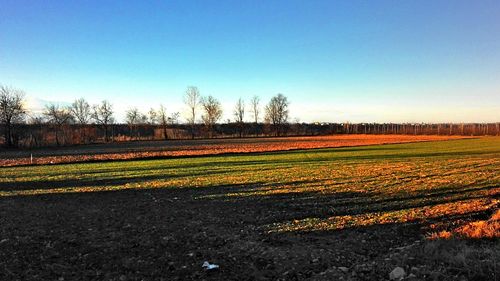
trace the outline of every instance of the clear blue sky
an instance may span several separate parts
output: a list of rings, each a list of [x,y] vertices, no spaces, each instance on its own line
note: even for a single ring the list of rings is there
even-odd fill
[[[223,102],[226,118],[232,117],[233,104],[240,96],[247,99],[254,95],[260,96],[264,103],[278,92],[290,97],[291,117],[306,121],[379,121],[430,121],[439,122],[500,121],[500,1],[395,1],[263,1],[44,1],[0,0],[0,83],[24,89],[30,98],[67,102],[83,96],[94,103],[106,98],[114,103],[120,117],[129,106],[136,106],[143,110],[163,104],[171,111],[183,112],[182,95],[187,85],[197,85],[203,95],[213,95]]]

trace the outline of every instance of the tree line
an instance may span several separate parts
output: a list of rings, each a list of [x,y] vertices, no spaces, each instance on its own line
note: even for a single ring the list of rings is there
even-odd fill
[[[242,97],[237,100],[233,110],[233,119],[222,122],[223,111],[220,101],[211,95],[202,96],[198,88],[194,86],[187,87],[184,96],[184,103],[188,110],[185,122],[180,122],[180,112],[167,113],[166,107],[162,105],[145,113],[134,107],[129,108],[125,115],[125,123],[116,122],[112,104],[105,100],[92,106],[83,98],[75,100],[70,106],[62,106],[55,104],[48,104],[40,115],[32,115],[25,106],[25,94],[22,90],[0,85],[0,119],[3,145],[9,147],[38,147],[138,140],[153,140],[237,137],[290,136],[343,134],[395,134],[418,135],[500,135],[500,123],[463,123],[459,124],[447,123],[436,124],[416,123],[311,123],[289,122],[289,100],[282,94],[278,94],[273,97],[263,107],[258,96],[252,97],[247,105]],[[248,113],[251,118],[244,119]],[[244,122],[249,119],[253,121]]]
[[[127,129],[116,121],[112,104],[106,100],[94,105],[89,104],[84,98],[78,99],[68,106],[61,106],[54,103],[46,105],[41,114],[30,114],[25,105],[25,93],[21,90],[11,87],[0,85],[0,117],[3,133],[3,144],[8,147],[17,146],[43,146],[51,143],[59,145],[141,139],[158,139],[159,134],[161,139],[180,138],[185,138],[188,133],[191,139],[198,137],[220,137],[225,135],[220,132],[219,124],[223,115],[223,111],[220,101],[211,95],[202,96],[198,88],[194,86],[188,86],[184,94],[184,102],[189,111],[185,124],[179,124],[180,112],[175,112],[168,114],[166,108],[161,104],[158,109],[151,108],[147,113],[140,112],[136,107],[129,108],[125,113],[125,122]],[[253,135],[268,135],[281,136],[284,132],[283,126],[287,125],[289,100],[282,94],[276,94],[264,108],[264,118],[262,124],[266,124],[266,130],[262,129],[260,124],[261,112],[260,97],[254,96],[250,101],[250,106],[248,110],[242,97],[237,102],[233,111],[234,121],[230,120],[226,123],[234,123],[240,137],[250,134],[246,128],[248,124],[244,119],[246,112],[251,112],[253,119]],[[23,127],[26,130],[15,130]]]

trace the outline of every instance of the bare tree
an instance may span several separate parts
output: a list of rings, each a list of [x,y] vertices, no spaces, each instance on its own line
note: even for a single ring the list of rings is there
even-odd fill
[[[148,123],[151,125],[156,125],[158,122],[158,113],[155,109],[151,108],[148,113]]]
[[[161,126],[162,126],[163,136],[165,140],[168,139],[167,130],[168,120],[169,118],[167,117],[166,108],[162,105],[160,105],[160,107],[157,113],[157,118]]]
[[[175,112],[173,113],[172,113],[168,119],[170,123],[171,124],[175,125],[179,123],[180,114],[179,112]]]
[[[131,134],[131,138],[132,137],[138,138],[138,134],[137,129],[138,125],[146,123],[147,119],[147,117],[143,114],[135,107],[133,107],[126,111],[126,121],[129,126]]]
[[[70,108],[70,111],[72,115],[75,122],[80,126],[79,131],[80,129],[80,135],[84,142],[87,142],[86,137],[85,128],[84,126],[88,124],[90,122],[91,116],[91,108],[89,104],[84,98],[80,98],[80,99],[74,101]]]
[[[108,101],[104,100],[100,105],[94,105],[93,110],[92,117],[95,121],[98,124],[103,126],[104,127],[105,135],[105,141],[108,142],[110,138],[109,137],[109,126],[114,122],[112,106]]]
[[[45,109],[43,113],[47,119],[48,122],[54,126],[57,147],[61,144],[60,139],[60,132],[63,131],[63,139],[66,139],[66,136],[64,134],[63,126],[68,124],[73,121],[73,117],[71,113],[70,107],[61,107],[55,104],[50,104],[45,107]]]
[[[233,113],[235,117],[235,120],[238,126],[239,132],[239,137],[241,138],[243,133],[244,125],[245,105],[243,100],[241,99],[243,98],[239,98],[235,106],[234,112]]]
[[[272,98],[269,103],[265,108],[266,114],[266,121],[272,124],[273,127],[277,136],[280,136],[283,130],[283,125],[287,122],[289,113],[288,109],[289,103],[287,99],[284,95],[280,93]]]
[[[184,100],[185,104],[188,106],[189,110],[189,114],[187,120],[188,122],[191,126],[191,131],[192,139],[194,139],[195,134],[194,134],[196,119],[196,111],[199,106],[200,102],[200,93],[197,87],[193,86],[189,86],[186,91],[185,93]]]
[[[132,108],[131,108],[126,111],[126,120],[127,124],[137,124],[137,121],[138,123],[140,113],[136,107]]]
[[[216,123],[222,116],[222,108],[220,102],[212,96],[209,96],[207,97],[202,98],[202,104],[204,112],[204,113],[202,117],[204,124],[208,127],[210,134],[211,137],[213,133],[213,128]]]
[[[260,98],[256,95],[252,97],[250,101],[250,109],[252,113],[254,121],[255,133],[257,135],[259,135],[259,130],[258,123],[260,111]]]
[[[79,98],[81,99],[76,100],[73,102],[71,108],[70,106],[70,111],[76,123],[80,124],[81,125],[85,125],[89,123],[91,118],[91,108],[89,104],[84,98]]]
[[[29,129],[29,147],[37,147],[41,146],[44,135],[43,129],[45,121],[44,118],[43,114],[31,114],[28,118],[27,123],[30,124]]]
[[[144,125],[148,124],[149,120],[147,115],[142,113],[140,113],[139,116],[137,124],[140,125]]]
[[[24,92],[18,89],[1,85],[0,86],[0,120],[4,128],[4,139],[5,145],[9,147],[13,145],[12,136],[12,130],[13,124],[18,123],[23,121],[26,113],[26,110],[23,103],[24,97]]]
[[[180,113],[178,112],[172,112],[168,118],[168,120],[169,124],[176,125],[179,123]],[[178,134],[178,129],[174,126],[172,130],[173,138],[177,138]]]
[[[258,120],[260,111],[259,107],[260,99],[258,96],[253,96],[251,100],[250,101],[252,114],[253,114],[255,124],[256,123],[258,123]]]

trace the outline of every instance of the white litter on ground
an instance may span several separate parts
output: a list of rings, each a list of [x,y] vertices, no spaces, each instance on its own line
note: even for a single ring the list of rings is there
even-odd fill
[[[218,269],[219,267],[219,265],[213,264],[211,264],[207,261],[205,261],[202,266],[204,268],[207,270],[209,270]]]

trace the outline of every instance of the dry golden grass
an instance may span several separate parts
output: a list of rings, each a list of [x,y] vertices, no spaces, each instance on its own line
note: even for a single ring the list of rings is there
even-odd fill
[[[437,232],[432,233],[428,236],[431,240],[440,239],[449,239],[453,238],[466,239],[489,239],[500,238],[500,210],[497,210],[489,219],[470,222],[464,224],[451,230],[444,230]]]

